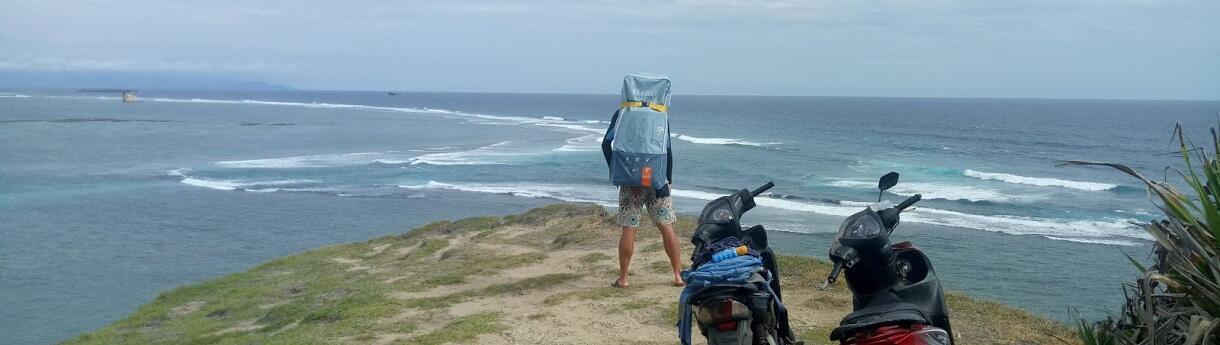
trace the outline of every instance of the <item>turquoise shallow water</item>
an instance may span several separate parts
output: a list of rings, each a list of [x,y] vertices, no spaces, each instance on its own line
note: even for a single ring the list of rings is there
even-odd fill
[[[41,91],[0,93],[0,292],[0,338],[21,344],[51,343],[111,322],[155,297],[158,291],[246,269],[268,259],[332,243],[348,242],[403,231],[426,222],[486,214],[506,214],[557,201],[615,203],[597,142],[618,99],[613,95],[407,93],[397,97],[373,92],[222,92],[142,91],[141,102],[126,105],[107,95]],[[1122,298],[1118,285],[1134,274],[1122,253],[1144,258],[1149,249],[1148,237],[1127,222],[1151,219],[1155,212],[1140,187],[1117,173],[1099,169],[1054,167],[1059,159],[1121,160],[1152,174],[1175,162],[1168,133],[1177,120],[1199,139],[1220,108],[1217,102],[675,96],[672,112],[675,159],[675,200],[680,213],[693,214],[715,195],[772,180],[778,185],[746,219],[778,231],[780,252],[823,257],[831,234],[841,219],[876,198],[869,185],[888,170],[903,173],[903,181],[887,199],[922,192],[926,201],[907,218],[896,237],[925,247],[949,287],[1061,319],[1074,307],[1089,316],[1101,316]]]

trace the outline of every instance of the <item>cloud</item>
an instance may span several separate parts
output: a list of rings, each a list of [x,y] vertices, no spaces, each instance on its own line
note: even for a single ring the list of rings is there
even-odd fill
[[[119,6],[104,0],[0,1],[0,71],[146,71],[270,73],[263,78],[319,89],[405,89],[461,91],[602,92],[606,80],[637,70],[661,71],[683,81],[684,92],[772,94],[931,96],[1174,98],[1214,98],[1220,67],[1212,61],[1220,52],[1220,21],[1220,0],[1030,0],[1026,1],[912,0],[586,0],[455,0],[451,1],[373,0],[350,3],[304,0],[182,2],[178,1],[130,0]]]

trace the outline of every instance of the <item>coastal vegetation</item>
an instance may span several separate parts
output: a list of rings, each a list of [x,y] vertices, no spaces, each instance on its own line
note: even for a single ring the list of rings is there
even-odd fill
[[[1173,132],[1185,165],[1182,170],[1168,170],[1186,191],[1179,190],[1169,179],[1157,180],[1149,178],[1123,164],[1073,161],[1067,164],[1108,166],[1134,177],[1145,184],[1152,200],[1165,216],[1163,220],[1143,225],[1155,240],[1153,264],[1146,267],[1135,260],[1130,260],[1143,274],[1136,281],[1123,285],[1127,300],[1118,317],[1094,323],[1084,320],[1078,321],[1077,329],[1085,344],[1219,344],[1217,317],[1220,313],[1220,247],[1220,198],[1216,193],[1220,188],[1220,161],[1215,160],[1220,148],[1220,139],[1215,128],[1211,130],[1212,148],[1197,147],[1185,137],[1180,124]]]
[[[668,285],[668,273],[653,266],[666,260],[661,250],[643,250],[659,245],[659,237],[642,231],[630,289],[610,288],[616,269],[615,245],[619,233],[602,207],[589,204],[556,204],[516,215],[435,222],[399,235],[386,236],[358,243],[335,245],[276,259],[249,270],[209,281],[168,290],[124,319],[66,342],[70,344],[288,344],[311,343],[354,344],[398,344],[525,343],[548,344],[676,344],[675,325],[679,289]],[[1060,344],[1076,342],[1072,330],[1063,324],[1005,305],[952,292],[947,296],[960,344]],[[781,256],[779,264],[794,329],[807,344],[829,344],[828,334],[850,310],[851,295],[841,283],[824,292],[815,288],[830,268],[824,261],[802,256]],[[682,217],[675,227],[683,238],[689,238],[695,221]]]

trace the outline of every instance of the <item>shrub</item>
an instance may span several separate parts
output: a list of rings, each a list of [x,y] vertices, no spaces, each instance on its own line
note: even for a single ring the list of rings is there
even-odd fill
[[[1215,128],[1211,129],[1213,145],[1210,155],[1204,148],[1196,148],[1184,137],[1180,123],[1174,131],[1186,169],[1175,171],[1189,189],[1185,194],[1167,181],[1151,180],[1123,164],[1077,161],[1069,161],[1064,164],[1107,166],[1132,176],[1145,184],[1153,202],[1165,215],[1165,219],[1144,225],[1156,242],[1154,246],[1155,259],[1152,267],[1145,267],[1135,260],[1127,257],[1143,274],[1133,283],[1123,284],[1127,300],[1117,320],[1110,319],[1092,324],[1079,320],[1077,326],[1081,340],[1086,344],[1218,344],[1216,315],[1220,314],[1220,260],[1217,256],[1220,233],[1220,200],[1215,192],[1220,190],[1220,163],[1215,158],[1220,149],[1220,141]]]

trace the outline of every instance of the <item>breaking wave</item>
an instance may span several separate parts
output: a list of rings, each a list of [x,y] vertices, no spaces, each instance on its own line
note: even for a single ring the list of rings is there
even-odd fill
[[[398,163],[408,163],[412,165],[424,164],[441,166],[464,165],[491,165],[508,164],[507,158],[523,155],[518,152],[509,152],[502,149],[506,147],[512,142],[505,141],[465,151],[433,153],[421,155]]]
[[[1080,243],[1123,246],[1137,246],[1140,244],[1138,243],[1130,241],[1107,239],[1076,238],[1059,237],[1051,236],[1042,236],[1045,238],[1058,241],[1066,241]]]
[[[758,147],[769,147],[781,144],[777,142],[756,142],[742,139],[728,138],[703,138],[690,136],[681,134],[674,133],[670,135],[676,139],[697,144],[716,145],[736,145]]]
[[[900,195],[912,195],[918,193],[922,194],[924,199],[935,199],[955,201],[1010,203],[1015,202],[1029,202],[1037,200],[1041,197],[1026,195],[1012,195],[999,190],[972,186],[943,183],[912,182],[899,184],[888,191]],[[870,189],[876,192],[877,182],[872,182],[844,180],[835,180],[825,184],[829,186],[859,189]]]
[[[1052,178],[1029,177],[1002,173],[996,173],[982,172],[969,169],[966,169],[963,174],[968,177],[986,180],[994,180],[1008,183],[1052,187],[1059,187],[1089,191],[1101,191],[1110,190],[1118,187],[1118,185],[1105,183],[1072,181]]]
[[[601,149],[602,136],[594,134],[593,134],[567,139],[564,145],[558,148],[551,150],[557,152],[581,152],[600,151]]]
[[[249,168],[272,169],[305,168],[317,168],[347,166],[370,164],[376,162],[393,162],[410,158],[397,151],[386,151],[384,152],[366,152],[339,154],[295,156],[289,157],[247,160],[223,161],[213,163],[227,168]]]
[[[235,191],[262,192],[288,191],[311,192],[327,191],[330,189],[320,188],[309,188],[317,185],[321,181],[304,179],[266,180],[257,181],[247,180],[210,179],[188,175],[189,169],[175,169],[165,173],[169,176],[180,178],[179,182],[188,185],[218,190]]]
[[[1138,245],[1133,241],[1151,239],[1146,233],[1129,223],[1129,219],[1079,220],[1044,218],[1007,215],[980,215],[947,210],[920,207],[904,214],[903,222],[937,225],[1019,235],[1037,235],[1057,240],[1116,245]],[[515,183],[446,183],[430,181],[421,185],[402,185],[398,187],[412,190],[439,189],[553,199],[574,202],[591,202],[606,206],[617,206],[617,194],[614,188],[606,186]],[[761,196],[755,199],[757,205],[775,209],[840,217],[845,217],[855,213],[871,203],[854,201],[824,202],[812,202],[800,201],[796,198],[780,196]],[[710,201],[725,194],[696,190],[673,189],[671,193],[674,197]]]
[[[537,184],[472,183],[454,184],[432,181],[419,185],[401,185],[397,187],[413,190],[424,190],[433,189],[496,194],[512,195],[521,197],[544,198],[570,202],[587,202],[609,207],[617,206],[617,202],[610,202],[617,199],[617,190],[607,187],[599,188],[583,185]]]
[[[443,147],[405,150],[406,152],[398,151],[364,152],[337,154],[295,156],[287,157],[246,160],[220,161],[213,164],[227,168],[273,169],[324,168],[377,164],[405,164],[452,165],[485,165],[508,164],[513,157],[529,154],[504,150],[511,142],[506,141],[463,151],[445,152],[457,147]]]

